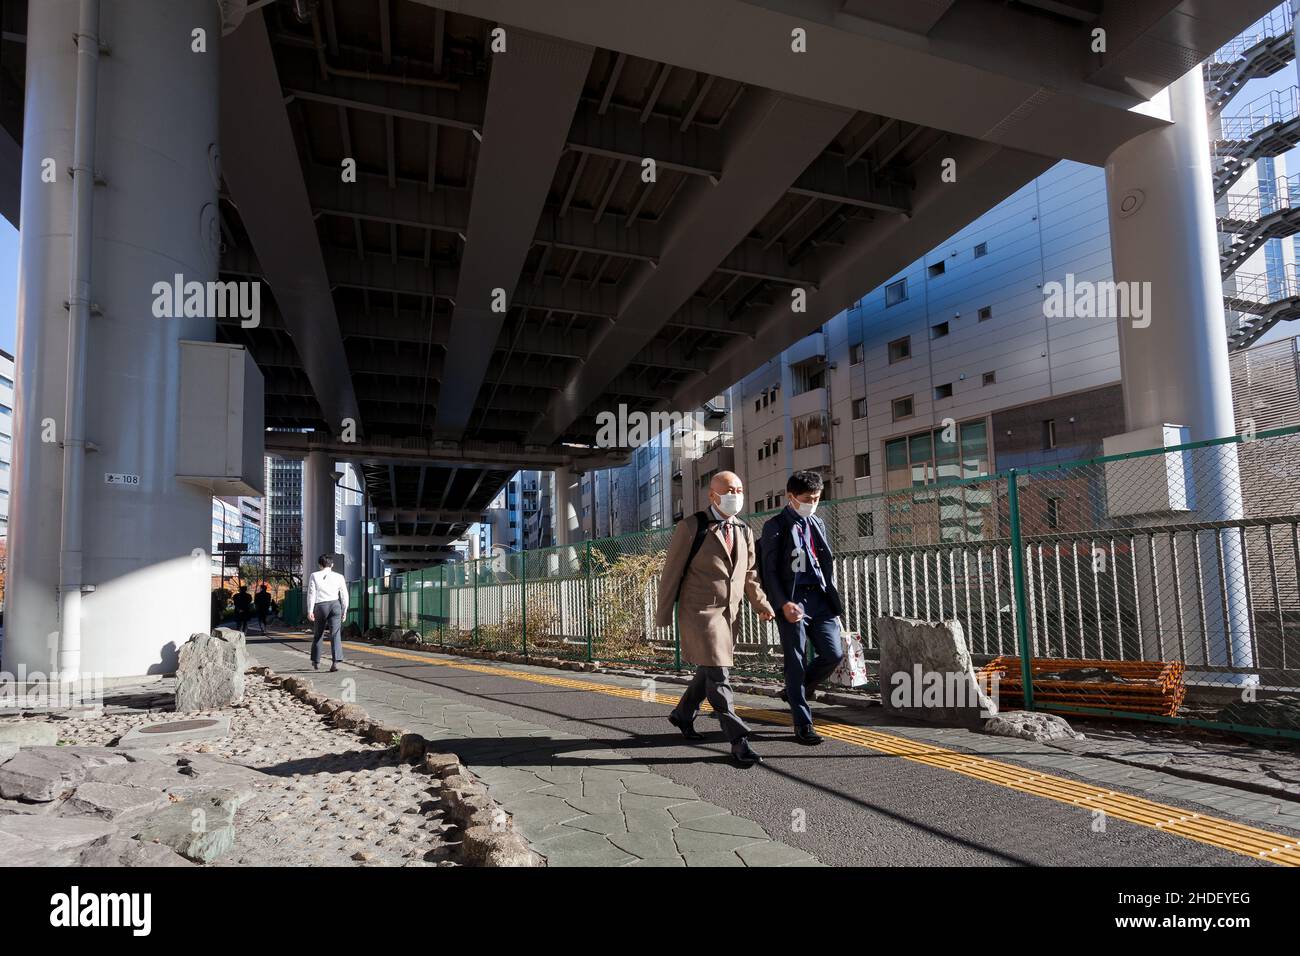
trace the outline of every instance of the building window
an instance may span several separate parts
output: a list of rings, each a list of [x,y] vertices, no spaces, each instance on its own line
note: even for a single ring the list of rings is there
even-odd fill
[[[946,263],[942,260],[933,264],[928,267],[928,276],[932,278],[940,276],[944,274],[946,270]]]
[[[974,247],[974,258],[980,258],[986,256],[988,252],[987,242],[981,242]]]
[[[951,398],[953,394],[953,387],[952,383],[945,383],[934,387],[934,396],[935,400],[941,400]]]
[[[885,291],[885,300],[886,308],[895,305],[907,300],[908,296],[907,283],[906,277],[886,286]]]
[[[991,306],[983,306],[978,311],[978,321],[985,321],[991,318],[992,315]]]
[[[1049,419],[1043,421],[1043,450],[1051,450],[1057,448],[1056,429],[1056,424],[1054,419]]]
[[[1046,498],[1046,517],[1047,527],[1055,529],[1059,527],[1060,505],[1059,499],[1055,498]]]
[[[914,412],[913,405],[913,396],[909,396],[897,398],[892,403],[892,416],[894,421],[897,421],[912,417]]]
[[[868,452],[855,455],[855,479],[861,479],[870,477],[870,456]]]
[[[931,335],[932,339],[936,339],[946,337],[949,333],[949,323],[945,321],[937,324],[931,327]]]
[[[983,386],[987,386],[996,384],[996,371],[988,371],[983,374]]]
[[[757,412],[761,410],[762,404],[762,399],[755,399],[755,411]]]
[[[864,512],[857,515],[857,529],[859,537],[870,537],[874,535],[874,514],[871,512]]]
[[[888,344],[889,363],[892,364],[909,358],[911,354],[910,349],[910,336],[906,336],[893,341]]]
[[[850,364],[853,365],[861,364],[864,360],[865,349],[862,343],[857,343],[850,346]]]
[[[868,404],[866,398],[853,399],[852,409],[853,407],[853,419],[858,420],[866,418],[868,414]]]

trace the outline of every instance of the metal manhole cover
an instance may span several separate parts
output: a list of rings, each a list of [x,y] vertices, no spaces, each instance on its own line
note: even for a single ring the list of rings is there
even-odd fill
[[[166,733],[177,733],[200,730],[215,726],[219,722],[214,719],[200,719],[151,725],[139,728],[138,732],[143,734]]]

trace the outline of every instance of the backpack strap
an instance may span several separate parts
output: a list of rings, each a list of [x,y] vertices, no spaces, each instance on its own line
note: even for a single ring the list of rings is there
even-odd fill
[[[704,543],[709,524],[709,517],[705,511],[700,511],[694,514],[697,524],[691,547],[684,565],[681,579],[678,584],[676,595],[676,599],[679,600],[681,590],[692,563]]]

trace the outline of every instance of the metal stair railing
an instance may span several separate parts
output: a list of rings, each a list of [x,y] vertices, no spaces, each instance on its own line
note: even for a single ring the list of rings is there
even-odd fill
[[[1293,16],[1289,2],[1284,2],[1217,50],[1206,60],[1205,67],[1207,109],[1210,116],[1216,116],[1250,79],[1271,76],[1296,58],[1292,32]]]
[[[1236,274],[1225,284],[1224,295],[1225,308],[1241,314],[1237,328],[1230,331],[1228,337],[1229,349],[1233,351],[1248,347],[1279,322],[1300,318],[1300,279],[1294,265],[1288,265],[1278,274]]]
[[[1221,135],[1211,145],[1211,153],[1220,161],[1214,173],[1215,198],[1220,200],[1251,164],[1261,158],[1282,155],[1300,143],[1300,89],[1293,86],[1282,90],[1271,91],[1249,103],[1239,112],[1221,119]]]
[[[1233,236],[1233,241],[1221,251],[1221,277],[1226,278],[1231,275],[1270,239],[1279,239],[1300,233],[1300,174],[1263,182],[1260,187],[1248,193],[1226,196],[1223,213],[1218,220],[1220,232]]]

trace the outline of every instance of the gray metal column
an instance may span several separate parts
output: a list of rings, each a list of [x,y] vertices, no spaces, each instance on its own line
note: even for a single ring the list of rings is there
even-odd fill
[[[179,340],[213,340],[212,318],[154,318],[155,282],[215,280],[218,254],[217,193],[219,174],[217,143],[220,7],[209,0],[100,1],[98,33],[112,54],[99,57],[96,73],[93,220],[83,376],[71,381],[84,411],[81,429],[66,421],[70,329],[77,310],[69,311],[74,182],[72,177],[80,4],[75,0],[47,0],[29,5],[20,251],[18,366],[23,387],[17,399],[10,537],[9,594],[3,667],[49,673],[64,630],[59,614],[59,560],[65,454],[80,455],[81,515],[71,541],[80,554],[80,660],[67,665],[83,674],[114,676],[161,672],[174,668],[176,645],[209,626],[211,492],[175,478],[179,398]],[[205,30],[207,53],[192,51],[192,30]],[[46,159],[52,160],[56,182],[41,180]]]
[[[311,451],[304,460],[303,471],[303,519],[302,524],[303,570],[304,577],[317,569],[318,558],[323,554],[333,554],[335,550],[335,483],[333,477],[333,461],[326,451]]]
[[[344,506],[345,536],[345,548],[346,568],[341,570],[348,582],[361,580],[363,573],[363,538],[362,534],[363,506],[358,504]]]
[[[1123,391],[1128,429],[1135,430],[1166,424],[1186,426],[1193,441],[1232,436],[1235,428],[1222,293],[1202,72],[1199,65],[1152,101],[1153,111],[1163,110],[1173,125],[1143,134],[1113,152],[1106,167],[1114,277],[1117,282],[1149,283],[1149,318],[1140,322],[1121,315],[1118,324]],[[1248,669],[1254,665],[1243,553],[1236,531],[1203,533],[1201,547],[1208,550],[1204,583],[1208,660],[1193,662]],[[1151,523],[1176,523],[1238,520],[1245,514],[1235,444],[1199,449],[1189,456],[1195,493],[1195,510]],[[1218,675],[1218,680],[1245,681],[1244,675]],[[1195,568],[1195,555],[1181,562],[1184,569]],[[1222,549],[1222,576],[1214,553]],[[1193,594],[1198,582],[1185,581]]]

